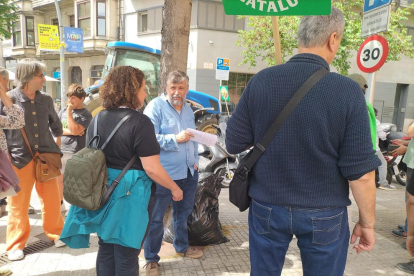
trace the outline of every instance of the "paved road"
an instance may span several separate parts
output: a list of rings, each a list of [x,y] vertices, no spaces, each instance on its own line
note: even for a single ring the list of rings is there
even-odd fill
[[[220,218],[224,227],[228,232],[230,242],[216,246],[210,246],[205,249],[205,255],[201,260],[184,259],[180,257],[168,257],[161,260],[161,275],[178,275],[245,276],[249,275],[249,262],[247,212],[242,214],[228,202],[228,190],[223,189],[220,198]],[[393,236],[391,232],[397,225],[402,223],[405,217],[404,190],[402,186],[396,184],[398,191],[377,190],[377,206],[376,245],[372,252],[358,255],[352,251],[352,246],[350,246],[347,266],[345,276],[368,275],[408,275],[395,268],[396,262],[406,262],[410,260],[408,254],[399,245],[405,240]],[[97,237],[91,234],[91,247],[83,250],[75,250],[68,248],[49,248],[39,253],[28,255],[25,259],[9,264],[16,276],[38,275],[53,276],[68,275],[95,275],[95,264],[97,248]],[[295,240],[293,240],[288,251],[282,276],[298,276],[302,274],[300,254]],[[36,215],[30,215],[30,222],[32,226],[32,231],[29,243],[38,240],[35,236],[43,233],[40,217],[40,213],[38,209]],[[5,233],[7,221],[7,217],[2,217],[0,221],[0,253],[5,251]],[[351,218],[351,228],[359,216],[354,202],[350,208]],[[32,202],[35,207],[40,206],[34,198]],[[144,260],[140,259],[141,267],[145,264]],[[145,275],[143,269],[139,275]]]

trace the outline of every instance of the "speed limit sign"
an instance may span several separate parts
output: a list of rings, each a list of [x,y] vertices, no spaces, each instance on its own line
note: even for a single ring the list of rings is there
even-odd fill
[[[357,58],[357,64],[360,70],[366,73],[372,73],[380,69],[385,62],[388,56],[389,50],[388,44],[385,38],[379,35],[374,35],[369,37],[363,42],[358,51]]]

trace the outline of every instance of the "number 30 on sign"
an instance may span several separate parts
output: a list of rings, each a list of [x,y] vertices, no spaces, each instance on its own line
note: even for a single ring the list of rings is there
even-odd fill
[[[358,52],[357,57],[357,64],[360,70],[366,73],[372,73],[378,70],[382,67],[386,60],[388,56],[389,50],[388,44],[385,38],[379,35],[374,35],[367,38],[361,45]]]

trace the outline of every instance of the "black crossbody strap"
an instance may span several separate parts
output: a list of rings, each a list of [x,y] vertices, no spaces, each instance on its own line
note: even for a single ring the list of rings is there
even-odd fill
[[[116,179],[112,181],[111,186],[109,186],[103,197],[101,201],[100,208],[104,206],[106,204],[114,190],[117,186],[118,185],[120,180],[122,179],[125,174],[131,167],[134,163],[136,161],[137,157],[135,154],[134,156],[128,163],[121,172]]]
[[[119,128],[121,127],[123,123],[131,117],[131,114],[129,114],[125,116],[116,126],[104,143],[100,149],[103,150],[110,141]]]
[[[245,166],[249,172],[253,166],[264,152],[266,148],[292,112],[300,102],[306,95],[316,83],[329,73],[328,69],[321,68],[310,77],[300,88],[289,101],[287,104],[273,123],[260,142],[256,144],[254,148],[252,153],[246,161]]]

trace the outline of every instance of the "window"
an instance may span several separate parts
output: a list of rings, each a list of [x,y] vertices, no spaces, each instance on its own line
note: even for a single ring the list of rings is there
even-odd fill
[[[225,15],[223,5],[220,0],[220,2],[211,1],[203,0],[198,1],[197,22],[198,28],[206,29],[221,30],[233,32],[237,32],[239,30],[243,30],[245,22],[243,18],[239,18],[233,15]]]
[[[26,17],[26,32],[27,46],[35,46],[35,41],[34,22],[34,18],[32,17]]]
[[[148,30],[148,13],[146,12],[142,12],[138,13],[138,21],[139,19],[138,26],[138,32],[147,32]]]
[[[71,27],[75,27],[75,15],[70,15],[69,18],[69,26]]]
[[[20,46],[22,45],[21,34],[21,29],[20,20],[16,20],[18,21],[13,22],[12,28],[13,34],[13,46]]]
[[[251,78],[255,75],[251,74],[237,73],[230,73],[229,76],[229,80],[227,81],[222,81],[222,85],[226,85],[228,86],[229,94],[235,94],[240,96],[243,92]]]
[[[106,3],[101,1],[98,1],[97,4],[97,35],[100,36],[106,36]]]
[[[84,3],[79,3],[77,6],[78,20],[78,28],[82,28],[84,36],[91,36],[91,15],[90,2],[82,2]]]
[[[52,25],[59,26],[59,23],[58,18],[54,18],[56,19],[52,19]]]

